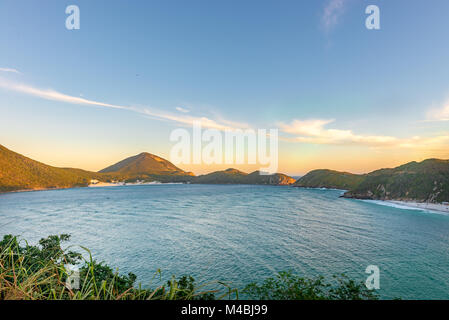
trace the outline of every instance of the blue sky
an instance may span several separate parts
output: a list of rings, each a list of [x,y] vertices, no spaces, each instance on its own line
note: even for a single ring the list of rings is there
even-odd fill
[[[444,0],[424,1],[335,0],[315,1],[44,1],[3,0],[0,6],[0,144],[46,163],[98,170],[124,157],[145,151],[168,157],[170,146],[168,136],[174,128],[188,125],[189,120],[206,117],[213,127],[279,128],[282,139],[280,147],[280,170],[292,174],[300,174],[319,167],[361,172],[429,157],[449,158],[449,40],[449,2]],[[65,27],[65,8],[72,4],[78,5],[81,13],[81,29],[69,31]],[[365,29],[365,7],[374,3],[380,7],[381,30]],[[212,167],[187,167],[196,172],[211,171]],[[108,106],[94,105],[94,101]]]

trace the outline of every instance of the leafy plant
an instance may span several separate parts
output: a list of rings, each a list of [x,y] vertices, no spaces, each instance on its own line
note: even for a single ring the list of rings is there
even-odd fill
[[[295,275],[291,272],[281,272],[274,277],[266,279],[262,284],[251,283],[242,291],[250,297],[254,299],[267,300],[374,300],[379,299],[377,295],[365,287],[363,283],[357,283],[343,274],[339,276],[333,277],[337,280],[337,284],[326,283],[321,275],[313,279],[308,279]]]
[[[199,291],[194,279],[189,276],[182,277],[178,280],[174,276],[167,284],[154,289],[143,288],[140,284],[136,287],[135,282],[137,277],[132,273],[125,275],[120,275],[109,266],[93,259],[91,253],[87,248],[82,248],[88,253],[89,259],[85,260],[80,253],[61,249],[61,243],[69,240],[71,236],[63,234],[58,236],[53,235],[40,240],[38,246],[31,246],[25,241],[20,242],[16,236],[6,235],[0,243],[0,299],[27,299],[31,300],[42,299],[93,299],[120,300],[129,299],[215,299],[213,290]],[[81,264],[80,273],[80,286],[77,290],[69,288],[66,284],[70,271],[65,268],[69,264]]]
[[[174,276],[164,284],[154,289],[148,288],[142,288],[141,284],[135,285],[136,275],[132,273],[125,275],[120,275],[109,266],[93,259],[90,250],[82,247],[89,257],[85,259],[80,253],[66,249],[62,249],[61,244],[70,240],[70,235],[63,234],[58,236],[52,235],[39,241],[38,245],[33,246],[15,236],[6,235],[0,243],[0,299],[49,300],[63,299],[88,300],[194,300],[239,299],[239,291],[222,282],[218,281],[197,285],[193,277],[185,275],[178,279]],[[335,278],[336,283],[331,284],[325,282],[323,277],[308,279],[297,276],[290,272],[281,272],[276,277],[268,278],[260,285],[253,283],[247,286],[243,291],[250,297],[256,299],[320,300],[324,299],[331,300],[378,299],[377,295],[367,289],[363,284],[355,282],[344,275]],[[79,270],[79,288],[73,289],[66,285],[69,273],[66,268],[67,264],[77,264],[81,266]]]

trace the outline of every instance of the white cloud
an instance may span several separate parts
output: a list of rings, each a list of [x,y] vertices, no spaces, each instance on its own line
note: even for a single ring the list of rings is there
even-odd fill
[[[67,95],[50,89],[41,89],[30,86],[23,84],[11,82],[0,78],[0,87],[5,89],[22,93],[38,97],[49,100],[58,101],[74,104],[87,105],[106,107],[110,108],[123,109],[133,109],[129,107],[116,105],[85,99],[84,98]]]
[[[225,121],[218,121],[210,119],[206,117],[180,116],[173,115],[162,111],[152,110],[148,108],[138,108],[130,106],[119,105],[96,101],[61,93],[51,89],[41,89],[29,85],[13,82],[0,78],[0,88],[25,94],[48,100],[57,101],[71,104],[92,106],[109,108],[126,110],[145,115],[154,119],[170,121],[180,123],[186,125],[191,125],[195,122],[199,121],[204,128],[208,128],[222,130],[234,130],[248,127],[248,124],[240,124],[234,123],[235,126],[230,125],[231,122]]]
[[[191,111],[187,109],[182,107],[176,107],[175,109],[180,112],[184,113],[188,113]]]
[[[376,135],[367,135],[355,134],[352,130],[330,129],[326,128],[325,126],[335,121],[333,120],[314,119],[310,120],[299,120],[295,119],[290,124],[280,123],[279,126],[282,131],[297,136],[288,141],[315,144],[342,145],[358,145],[374,147],[389,147],[412,148],[449,148],[449,135],[443,135],[434,137],[426,138],[416,136],[409,138],[399,138],[390,136]]]
[[[17,70],[12,68],[0,68],[0,72],[8,72],[13,73],[20,74],[22,73]]]
[[[232,130],[248,128],[248,124],[239,124],[235,126],[230,126],[224,123],[204,117],[180,116],[173,115],[165,113],[157,112],[148,109],[144,109],[137,112],[142,113],[152,118],[171,121],[179,123],[186,125],[191,126],[196,122],[200,122],[201,126],[204,128],[215,129],[224,131],[225,130]]]
[[[431,109],[427,114],[427,120],[434,121],[449,121],[449,101],[448,101],[440,107]]]
[[[286,132],[294,134],[309,136],[319,136],[323,131],[323,127],[328,124],[334,121],[333,119],[327,120],[318,119],[304,120],[300,120],[294,119],[291,124],[287,124],[279,123],[280,127]]]
[[[329,0],[323,11],[322,20],[322,24],[325,30],[329,31],[337,25],[341,17],[345,10],[345,6],[348,1],[349,0]]]
[[[377,146],[375,145],[390,145],[396,143],[398,139],[388,136],[360,135],[354,134],[351,130],[329,129],[325,128],[326,125],[335,121],[333,120],[314,119],[310,120],[299,120],[295,119],[289,124],[280,123],[279,126],[285,132],[297,135],[296,141],[320,144],[360,144]]]

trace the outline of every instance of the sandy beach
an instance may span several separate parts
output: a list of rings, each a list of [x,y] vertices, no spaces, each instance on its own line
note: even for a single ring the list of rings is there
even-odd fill
[[[93,184],[89,184],[88,187],[99,187],[118,186],[126,186],[145,185],[163,185],[180,184],[184,184],[182,183],[173,182],[163,183],[157,181],[153,181],[151,182],[140,182],[126,183],[122,182],[112,183],[104,182],[100,182]]]
[[[89,184],[88,187],[98,187],[115,186],[122,186],[126,184],[122,183],[111,183],[103,182],[99,182],[94,184]]]
[[[388,201],[383,201],[381,202],[386,202],[395,205],[399,206],[412,208],[425,210],[443,212],[449,214],[449,205],[445,204],[431,203],[424,203],[408,201],[407,201],[386,200]]]

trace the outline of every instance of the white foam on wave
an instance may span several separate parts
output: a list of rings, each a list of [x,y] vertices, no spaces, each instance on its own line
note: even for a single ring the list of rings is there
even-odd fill
[[[393,202],[391,201],[375,200],[358,200],[364,202],[391,207],[399,209],[410,210],[414,210],[423,212],[441,214],[445,215],[449,215],[449,207],[445,208],[446,206],[435,204],[433,205],[436,206],[441,207],[441,209],[437,209],[437,208],[434,209],[426,207],[420,207],[419,205],[425,206],[428,205],[424,203],[422,204],[406,202],[401,202],[397,201]],[[429,207],[433,204],[428,204]]]
[[[323,188],[306,187],[300,187],[300,188],[312,190],[317,190],[334,191],[339,191],[344,192],[348,191],[348,190],[332,188],[327,188],[321,187]]]

